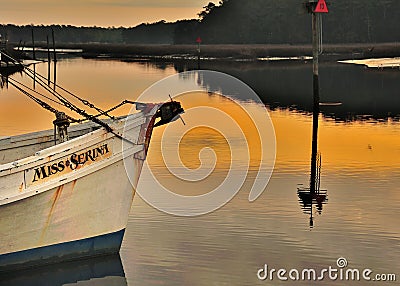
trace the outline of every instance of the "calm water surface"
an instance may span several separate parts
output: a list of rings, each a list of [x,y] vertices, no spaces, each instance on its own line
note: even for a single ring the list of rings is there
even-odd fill
[[[303,83],[304,72],[309,70],[309,65],[289,66],[252,66],[215,65],[216,69],[235,75],[254,87],[268,107],[275,129],[277,144],[276,164],[270,183],[260,198],[251,204],[248,200],[249,189],[257,171],[251,168],[245,184],[235,198],[222,208],[210,214],[192,218],[177,217],[165,214],[149,206],[137,195],[134,201],[120,257],[105,258],[101,261],[86,261],[40,269],[32,273],[18,273],[0,280],[1,285],[73,285],[78,281],[83,285],[325,285],[365,285],[365,282],[325,280],[321,282],[265,280],[260,282],[256,272],[266,264],[271,268],[300,269],[337,267],[336,262],[339,257],[346,257],[350,268],[370,269],[377,273],[394,273],[400,276],[400,227],[398,221],[400,217],[400,125],[395,114],[400,106],[391,106],[385,111],[385,105],[381,104],[364,112],[345,103],[340,86],[335,89],[329,82],[323,83],[322,88],[330,97],[339,94],[344,105],[336,117],[335,110],[323,110],[320,118],[319,149],[322,154],[321,188],[328,190],[328,199],[321,212],[313,208],[314,228],[309,228],[309,215],[304,213],[297,195],[298,184],[308,184],[310,170],[312,117],[307,106],[308,99],[301,99],[296,92],[296,84],[300,93],[308,91],[308,82]],[[99,60],[70,59],[59,62],[57,79],[61,85],[104,108],[110,107],[127,98],[133,100],[152,83],[185,68],[167,64],[160,65]],[[53,115],[34,105],[11,88],[0,92],[0,136],[52,128]],[[205,128],[189,134],[180,144],[182,160],[190,168],[197,168],[199,151],[206,146],[213,148],[220,160],[210,186],[223,180],[229,166],[226,154],[228,146],[223,137]],[[365,84],[375,87],[375,101],[379,102],[389,94],[399,93],[400,75],[395,73],[374,74],[361,68],[339,66],[345,78],[336,73],[338,81],[347,80],[349,73],[358,79],[358,84],[349,89],[348,97],[355,94],[352,100],[368,105],[356,90],[369,89]],[[202,191],[202,187],[191,187],[186,184],[177,184],[160,161],[160,142],[163,129],[159,127],[153,134],[148,160],[164,183],[172,185],[176,193],[189,194]],[[192,95],[186,106],[196,101],[207,101],[210,106],[228,108],[233,103],[224,97],[200,92]],[[264,115],[264,107],[246,101],[247,106]],[[144,172],[139,183],[145,187],[149,176]],[[260,158],[252,155],[250,166],[257,166]],[[286,72],[290,75],[291,85],[282,84]],[[39,65],[36,69],[46,75],[47,65]],[[241,99],[239,94],[222,90],[224,94]],[[15,79],[29,83],[26,78],[14,74]],[[396,285],[396,282],[372,283],[378,285]],[[208,87],[219,84],[203,79]],[[273,80],[268,80],[271,70],[276,72]],[[128,108],[116,113],[125,114]],[[349,120],[361,118],[368,120]]]

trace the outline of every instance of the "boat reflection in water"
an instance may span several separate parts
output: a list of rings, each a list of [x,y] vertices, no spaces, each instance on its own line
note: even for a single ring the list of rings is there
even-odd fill
[[[16,73],[18,73],[22,74],[23,66],[21,65],[6,66],[2,66],[0,61],[0,89],[7,88],[8,88],[8,77]]]
[[[22,73],[24,66],[21,62],[15,61],[13,60],[11,56],[10,57],[6,51],[6,49],[7,41],[2,40],[0,34],[0,52],[1,50],[0,57],[0,89],[3,89],[4,87],[8,87],[8,77],[14,74],[15,73]]]
[[[22,285],[26,286],[33,285],[50,285],[54,286],[69,285],[107,285],[126,286],[127,284],[123,267],[119,254],[114,255],[102,256],[84,260],[60,263],[27,270],[4,273],[0,275],[0,285]]]

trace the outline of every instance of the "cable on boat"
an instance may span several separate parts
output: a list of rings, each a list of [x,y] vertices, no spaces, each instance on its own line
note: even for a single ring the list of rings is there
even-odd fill
[[[94,116],[96,118],[113,111],[121,107],[126,104],[137,104],[137,102],[135,102],[128,100],[124,100],[124,101],[117,105],[106,111],[104,111],[104,112]]]
[[[96,110],[98,112],[110,118],[111,119],[116,119],[112,116],[111,116],[101,109],[97,107],[93,104],[87,100],[83,99],[71,92],[54,82],[50,80],[49,82],[42,74],[35,73],[38,76],[43,79],[48,81],[47,86],[48,84],[48,83],[52,84],[68,94],[72,96],[82,102],[84,105]],[[26,69],[30,71],[31,73],[34,72],[30,68],[26,67]],[[42,80],[41,80],[42,82],[44,81]],[[53,92],[55,92],[54,89]],[[64,97],[63,97],[64,99],[66,98]]]
[[[46,90],[60,101],[63,105],[71,110],[76,112],[81,115],[80,112],[85,112],[85,111],[81,109],[68,100],[56,91],[54,91],[41,79],[36,79],[35,76],[36,73],[28,68],[27,67],[27,71],[29,72],[24,71],[27,76],[28,76],[36,82],[43,88]],[[28,72],[34,73],[33,75],[29,74]]]
[[[12,81],[21,86],[22,86],[30,91],[35,93],[43,97],[52,102],[62,106],[63,105],[59,102],[39,92],[29,87],[21,82],[17,80],[12,78],[8,78],[9,82],[10,80]],[[13,86],[15,86],[14,84]]]
[[[8,82],[14,87],[25,95],[37,103],[42,107],[50,111],[55,114],[59,113],[60,112],[56,109],[52,107],[47,103],[34,96],[14,83],[12,82]],[[67,115],[66,116],[71,122],[78,123],[82,122],[82,120],[78,120]]]
[[[42,107],[52,112],[56,115],[56,119],[53,123],[55,126],[65,128],[69,126],[69,121],[79,123],[89,120],[103,127],[106,131],[111,133],[118,138],[131,144],[136,145],[135,143],[114,131],[109,125],[97,118],[104,115],[107,116],[113,120],[116,118],[107,114],[126,104],[136,104],[136,108],[142,109],[147,106],[136,102],[126,100],[106,111],[96,107],[92,103],[77,96],[53,82],[55,88],[57,87],[68,94],[81,101],[85,105],[97,110],[100,114],[96,115],[91,115],[70,101],[54,88],[54,90],[50,88],[49,83],[44,81],[45,77],[39,74],[25,65],[23,69],[24,74],[31,78],[50,94],[56,98],[59,102],[35,90],[30,88],[16,80],[12,79],[11,85],[37,103]],[[160,110],[157,111],[156,116],[162,118],[155,126],[159,126],[167,123],[174,119],[178,115],[183,112],[183,110],[179,103],[174,102],[170,96],[171,100],[170,105],[165,106],[164,111]],[[27,89],[49,100],[54,103],[60,104],[84,117],[86,119],[76,119],[69,116],[64,113],[59,111],[51,106],[47,103],[28,92]],[[21,65],[23,64],[5,53],[0,51],[0,54],[5,55],[16,64]],[[171,104],[176,107],[171,111]],[[185,124],[184,120],[179,116],[184,124]],[[27,90],[23,89],[22,87],[26,88]]]
[[[82,122],[86,120],[91,120],[91,118],[97,118],[101,116],[106,116],[112,119],[116,118],[108,113],[111,112],[126,104],[133,104],[137,103],[127,100],[106,111],[99,108],[87,100],[83,99],[57,84],[52,81],[45,82],[46,78],[42,75],[37,73],[33,70],[25,66],[24,69],[24,73],[32,79],[39,83],[40,87],[41,86],[58,99],[61,102],[58,102],[26,86],[21,83],[20,84],[31,91],[36,93],[55,103],[65,106],[71,110],[87,118],[85,120],[81,120]],[[54,85],[63,91],[77,99],[83,103],[84,105],[96,110],[100,113],[96,115],[91,115],[87,114],[87,116],[80,113],[85,111],[79,108],[64,97],[64,96],[48,87],[48,82]],[[5,55],[15,63],[21,64],[15,59],[2,52],[0,53]],[[34,76],[38,76],[40,78],[39,80]],[[30,72],[30,74],[26,72]]]
[[[94,122],[104,127],[107,131],[112,132],[112,129],[107,124],[97,118],[104,115],[114,120],[116,118],[107,113],[111,111],[103,111],[97,115],[90,115],[84,110],[75,105],[63,96],[58,92],[51,89],[43,79],[44,77],[40,75],[41,78],[35,79],[34,75],[37,75],[32,69],[26,68],[25,74],[38,83],[41,87],[45,89],[51,94],[55,97],[66,107],[82,116],[86,119]],[[112,111],[118,108],[124,104],[120,105],[117,105],[117,107],[110,109]],[[127,101],[123,104],[130,103],[132,102]],[[82,122],[84,121],[86,120],[82,120]],[[115,135],[117,134],[112,133]]]
[[[114,117],[109,115],[106,113],[101,109],[97,107],[86,99],[81,98],[73,93],[64,88],[56,83],[52,81],[47,79],[42,75],[34,71],[27,66],[24,66],[24,71],[25,75],[27,70],[28,71],[47,81],[51,84],[72,96],[82,102],[84,105],[96,110],[97,112],[102,113],[112,119],[114,119]],[[20,62],[12,57],[5,53],[0,51],[1,54],[5,56],[11,60],[16,64],[22,65]],[[66,100],[64,96],[63,98]]]
[[[34,71],[28,67],[25,66],[23,70],[25,74],[31,78],[52,95],[58,99],[64,106],[73,111],[84,117],[88,120],[91,120],[100,125],[104,127],[109,131],[112,129],[105,123],[98,120],[84,110],[79,108],[58,92],[51,89],[43,79],[45,77],[39,74]],[[69,92],[67,92],[85,104],[90,107],[94,105],[89,102]],[[104,115],[108,116],[113,119],[115,118],[111,117],[102,110],[98,108],[95,110],[100,110]],[[16,63],[20,63],[13,58],[7,55],[10,59]],[[65,91],[65,89],[60,87],[61,89]],[[6,55],[6,54],[2,52],[0,53]],[[38,78],[35,76],[38,75]]]
[[[87,120],[89,120],[103,127],[106,131],[111,133],[120,139],[132,144],[136,144],[117,133],[106,123],[97,118],[99,115],[95,116],[88,114],[85,110],[81,109],[75,105],[59,93],[56,91],[51,89],[42,78],[46,78],[40,75],[38,79],[36,79],[35,75],[39,75],[34,71],[28,67],[24,66],[24,73],[31,78],[37,82],[40,86],[46,90],[52,95],[58,99],[64,106],[82,116]],[[54,113],[56,116],[59,111],[52,107],[47,103],[34,96],[27,91],[23,89],[15,84],[11,84],[24,94],[44,108]],[[21,64],[20,62],[8,55],[0,51],[1,54],[6,56],[17,64]],[[71,117],[67,116],[72,122],[76,122],[80,123],[86,120],[78,120]],[[79,99],[84,103],[92,104],[87,101],[75,96],[75,97]],[[114,117],[110,117],[107,112],[102,111],[101,115],[105,115],[107,115],[114,120]],[[69,91],[68,93],[72,95]]]
[[[37,82],[41,87],[45,89],[51,94],[57,98],[64,106],[73,111],[84,117],[87,120],[93,121],[93,122],[98,124],[103,127],[109,132],[114,133],[112,134],[117,135],[108,124],[100,120],[92,115],[88,114],[85,110],[81,109],[68,100],[59,93],[57,91],[51,90],[51,89],[43,80],[39,78]],[[24,73],[34,80],[34,76],[30,74],[28,72],[35,73],[31,69],[27,68],[25,69],[29,71]]]

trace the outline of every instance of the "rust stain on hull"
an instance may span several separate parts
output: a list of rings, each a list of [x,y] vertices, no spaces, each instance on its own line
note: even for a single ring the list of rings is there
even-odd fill
[[[48,218],[51,218],[52,215],[56,204],[58,200],[61,195],[62,191],[64,187],[64,185],[62,185],[58,187],[53,197],[53,200],[51,208],[49,213]]]
[[[77,179],[76,179],[70,184],[72,184],[71,188],[71,192],[73,192],[77,181]]]
[[[52,204],[50,210],[50,211],[47,217],[46,222],[42,231],[41,237],[40,240],[41,241],[43,240],[44,236],[45,235],[50,224],[51,219],[53,215],[57,202],[59,199],[62,193],[64,186],[65,185],[60,185],[62,186],[59,186],[53,196],[52,200]]]

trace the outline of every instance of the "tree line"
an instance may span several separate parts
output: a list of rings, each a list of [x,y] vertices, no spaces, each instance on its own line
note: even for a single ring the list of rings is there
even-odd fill
[[[144,23],[131,28],[119,27],[104,28],[100,27],[79,27],[67,25],[33,26],[0,25],[0,32],[2,36],[15,43],[21,42],[32,43],[32,30],[36,41],[43,42],[54,32],[57,43],[111,43],[144,44],[194,44],[197,37],[201,37],[204,44],[300,44],[311,43],[311,18],[307,13],[304,7],[304,0],[222,0],[216,4],[211,2],[200,11],[197,19],[182,20],[171,23],[162,20],[155,23]],[[398,15],[400,15],[400,0],[327,0],[330,13],[323,16],[324,43],[338,43],[397,42],[400,38],[400,28]]]
[[[298,44],[311,43],[311,18],[304,7],[305,0],[250,0],[246,1],[240,0],[225,0],[216,5],[210,4],[206,6],[200,15],[201,19],[196,31],[205,41],[215,44],[225,43],[240,44]],[[400,0],[327,0],[329,13],[323,15],[323,40],[328,43],[356,43],[379,42],[396,42],[400,40],[400,27],[399,23],[400,7]]]

